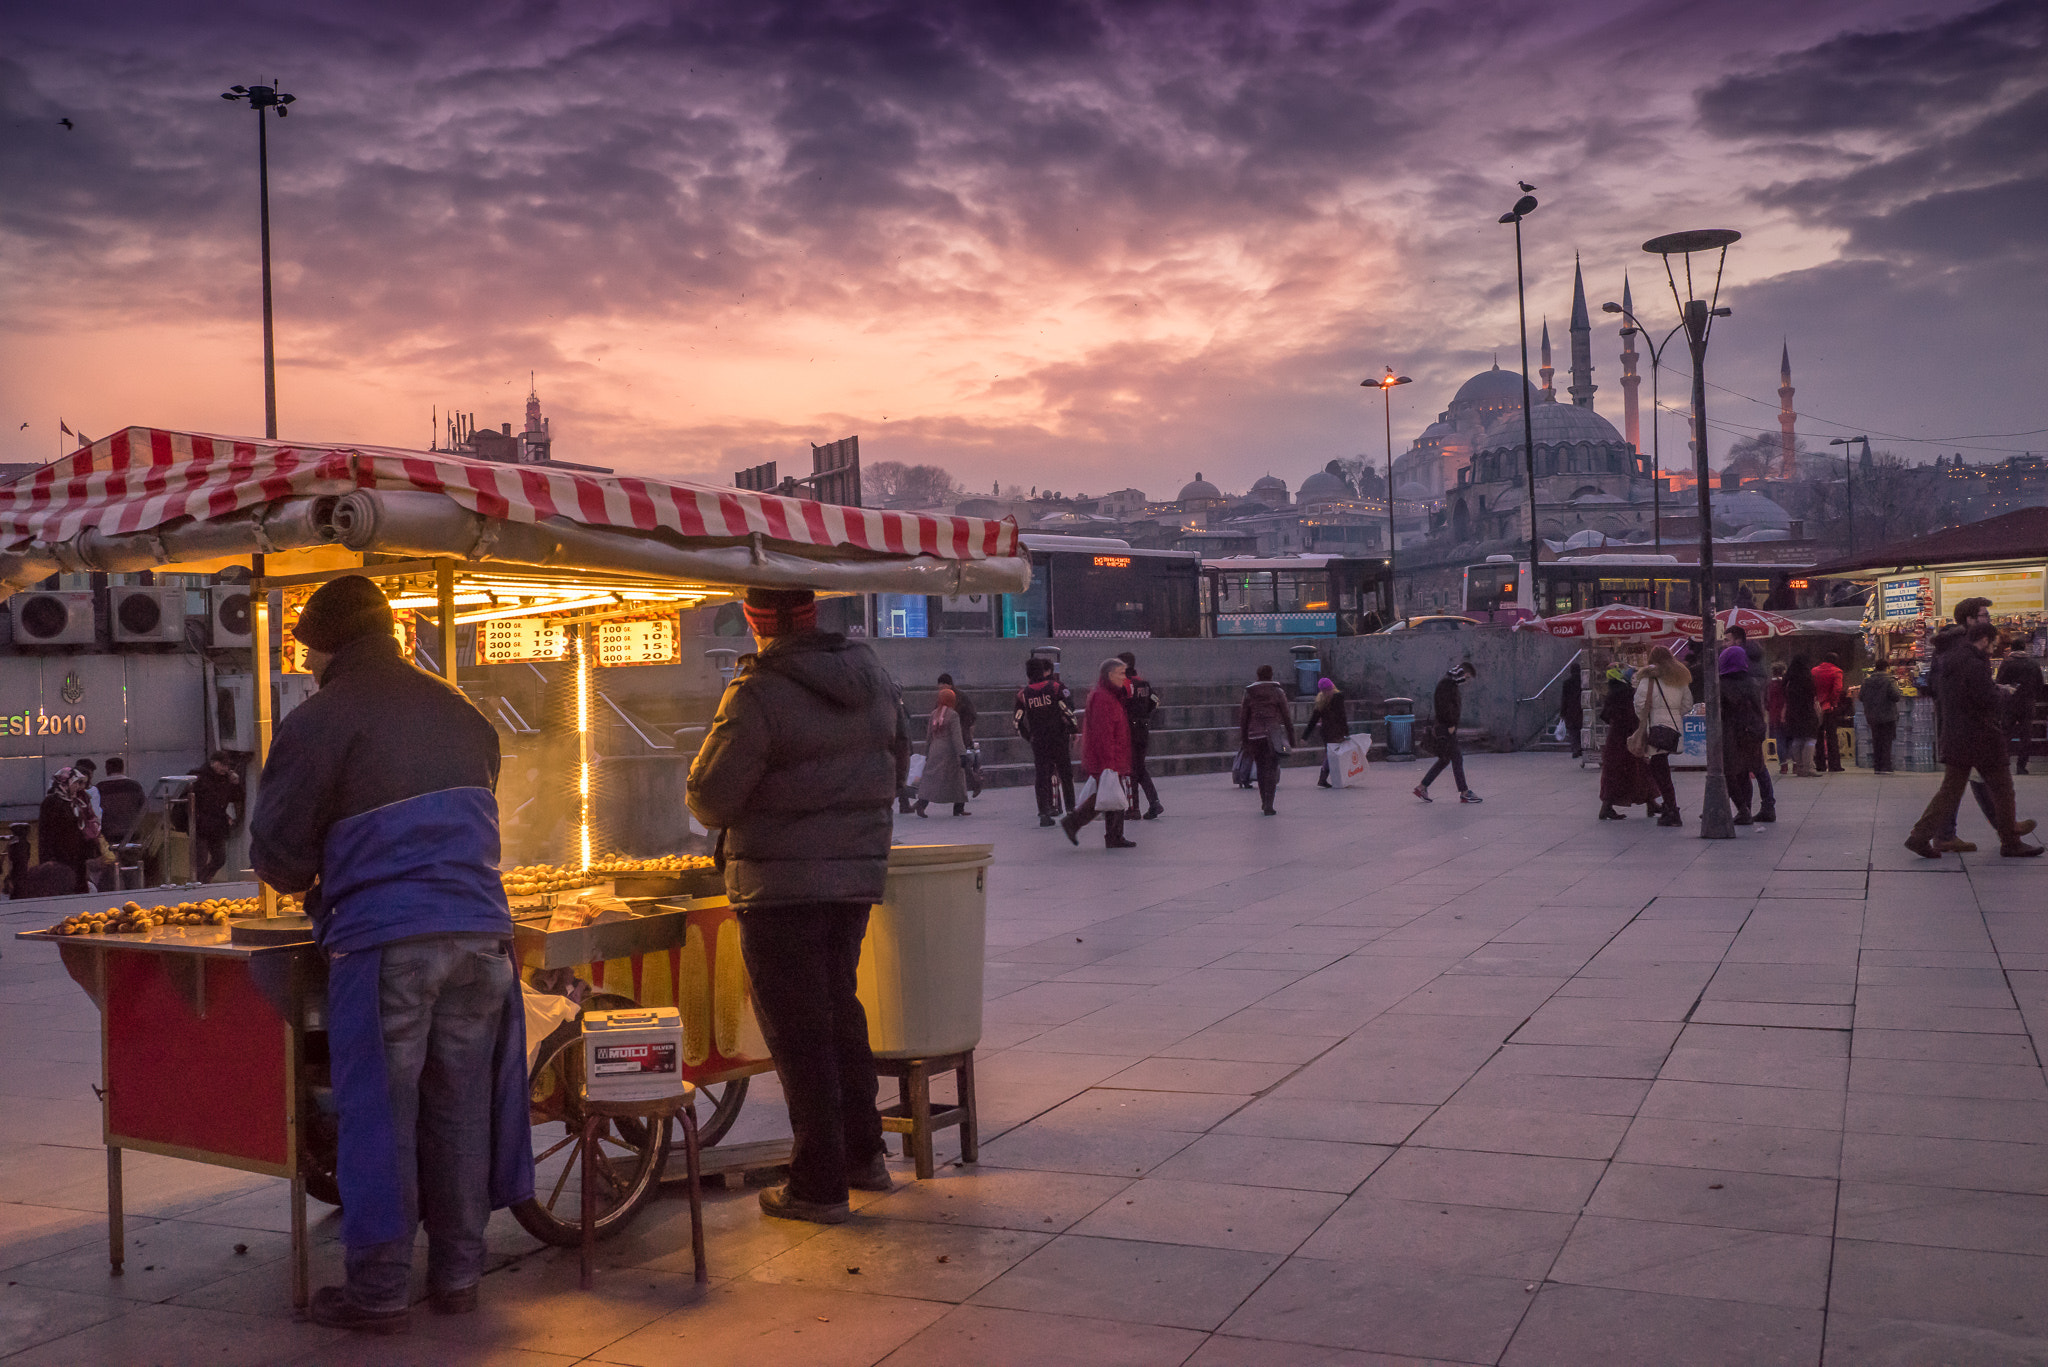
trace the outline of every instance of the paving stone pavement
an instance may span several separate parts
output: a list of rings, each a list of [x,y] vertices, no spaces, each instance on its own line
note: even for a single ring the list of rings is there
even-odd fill
[[[1924,863],[1897,843],[1935,784],[1924,774],[1779,780],[1781,821],[1717,843],[1643,821],[1595,822],[1595,774],[1558,755],[1474,756],[1483,806],[1415,803],[1412,766],[1373,766],[1364,790],[1324,791],[1290,770],[1273,819],[1219,775],[1162,781],[1166,817],[1131,827],[1138,850],[1076,849],[1032,821],[1027,791],[990,792],[967,818],[904,819],[906,840],[993,840],[980,1165],[900,1184],[836,1230],[766,1220],[743,1190],[710,1197],[710,1289],[690,1283],[686,1205],[664,1198],[604,1250],[597,1289],[578,1292],[575,1262],[497,1217],[480,1314],[451,1320],[418,1313],[408,1339],[359,1341],[290,1317],[282,1183],[165,1159],[129,1157],[130,1273],[109,1280],[104,1262],[95,1015],[46,947],[6,943],[0,986],[0,1358],[8,1363],[964,1364],[1188,1364],[1192,1367],[1683,1364],[2048,1364],[2048,1089],[2036,1040],[2048,1023],[2048,864],[1980,855]],[[317,1222],[316,1283],[338,1275],[337,1220]],[[773,1127],[779,1106],[771,1081],[749,1100],[745,1126]]]

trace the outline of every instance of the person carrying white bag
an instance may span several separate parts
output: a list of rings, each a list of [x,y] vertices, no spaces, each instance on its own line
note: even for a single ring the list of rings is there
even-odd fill
[[[1105,827],[1105,847],[1111,849],[1136,848],[1135,842],[1124,839],[1124,824],[1131,798],[1126,783],[1130,771],[1132,754],[1128,716],[1124,705],[1127,694],[1126,667],[1121,659],[1104,660],[1084,711],[1082,735],[1082,761],[1087,780],[1076,792],[1076,808],[1060,819],[1061,828],[1071,843],[1078,845],[1078,830],[1101,814]]]
[[[1363,764],[1357,764],[1355,774],[1351,767],[1351,753],[1359,748],[1351,738],[1345,697],[1330,678],[1319,679],[1317,698],[1302,734],[1305,742],[1319,730],[1325,743],[1325,757],[1317,785],[1324,788],[1348,786],[1354,779],[1363,777]],[[1333,767],[1337,773],[1337,782],[1332,782]]]

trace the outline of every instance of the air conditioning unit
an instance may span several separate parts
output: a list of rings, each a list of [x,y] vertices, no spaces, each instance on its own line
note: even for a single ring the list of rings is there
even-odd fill
[[[115,586],[109,590],[110,619],[112,639],[117,643],[175,643],[183,640],[185,619],[185,589],[174,586]]]
[[[14,643],[18,646],[93,644],[95,640],[93,593],[89,590],[17,592],[10,601],[13,623]]]
[[[217,748],[234,751],[255,752],[254,678],[249,674],[226,675],[216,675],[214,703],[214,735]]]
[[[214,648],[249,647],[253,644],[251,596],[246,585],[221,585],[209,589],[211,629],[210,643]]]

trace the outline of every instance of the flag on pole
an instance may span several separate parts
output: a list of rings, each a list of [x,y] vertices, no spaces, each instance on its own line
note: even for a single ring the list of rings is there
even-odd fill
[[[60,417],[60,431],[67,435],[76,435]]]

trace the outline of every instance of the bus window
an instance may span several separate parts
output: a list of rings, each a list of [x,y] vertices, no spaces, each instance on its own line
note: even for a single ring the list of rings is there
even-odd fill
[[[1246,613],[1269,613],[1277,610],[1273,573],[1269,571],[1232,571],[1219,577],[1217,610],[1219,614]]]
[[[1305,572],[1281,572],[1276,575],[1277,609],[1281,613],[1331,612],[1328,587],[1329,577],[1327,571],[1317,570]]]

